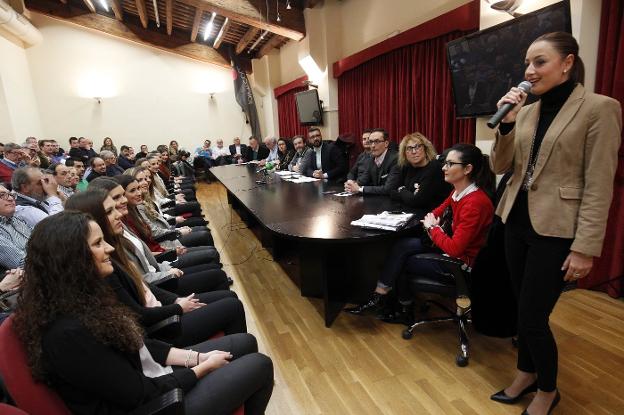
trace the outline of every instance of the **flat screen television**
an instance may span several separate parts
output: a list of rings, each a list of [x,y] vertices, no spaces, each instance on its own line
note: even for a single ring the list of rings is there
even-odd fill
[[[570,4],[569,0],[565,0],[497,25],[452,41],[447,44],[447,56],[452,78],[452,87],[457,117],[470,117],[494,114],[497,110],[496,103],[511,87],[519,84],[524,78],[524,62],[527,49],[536,38],[543,34],[556,31],[571,32]],[[529,97],[529,102],[535,101],[535,97]]]
[[[295,97],[298,115],[301,125],[322,125],[322,115],[323,113],[321,103],[319,99],[318,92],[315,88],[310,90],[301,92],[295,94]]]

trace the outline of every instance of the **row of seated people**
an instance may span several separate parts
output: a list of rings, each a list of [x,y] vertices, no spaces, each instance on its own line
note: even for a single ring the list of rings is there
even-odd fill
[[[111,177],[99,176],[91,179],[86,189],[66,196],[61,194],[56,176],[31,166],[14,169],[11,182],[13,191],[0,185],[0,265],[8,271],[0,284],[0,290],[19,292],[11,322],[25,349],[33,377],[52,386],[73,413],[125,413],[175,388],[183,389],[185,413],[231,413],[244,404],[245,414],[263,413],[271,395],[273,384],[273,368],[270,358],[258,353],[255,338],[247,332],[243,305],[229,288],[232,282],[221,268],[220,258],[195,196],[192,177],[177,177],[165,182],[160,174],[160,155],[154,154],[121,174]],[[169,317],[178,322],[159,330],[149,330]]]

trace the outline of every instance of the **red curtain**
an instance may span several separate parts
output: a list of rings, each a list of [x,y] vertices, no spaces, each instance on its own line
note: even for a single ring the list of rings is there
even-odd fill
[[[388,131],[392,140],[398,142],[408,133],[419,131],[431,140],[439,152],[457,142],[475,143],[475,119],[456,120],[455,116],[451,86],[451,75],[447,64],[446,43],[470,32],[455,31],[438,37],[422,41],[390,52],[372,59],[344,73],[338,78],[339,128],[341,134],[349,132],[359,136],[366,128],[383,128]]]
[[[624,146],[620,146],[618,168],[615,176],[613,199],[610,209],[605,240],[601,257],[595,260],[594,268],[588,277],[579,281],[579,286],[601,290],[616,298],[623,295],[624,261]],[[615,98],[624,106],[624,3],[620,0],[603,0],[602,5],[596,84],[596,92]]]
[[[279,136],[285,138],[291,138],[296,135],[300,135],[307,136],[307,127],[300,125],[299,118],[297,112],[295,98],[296,93],[308,90],[307,85],[290,89],[276,98],[278,106],[278,114]]]

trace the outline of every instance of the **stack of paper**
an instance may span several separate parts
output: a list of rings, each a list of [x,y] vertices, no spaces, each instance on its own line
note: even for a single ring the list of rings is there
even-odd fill
[[[295,183],[302,183],[319,181],[320,179],[309,177],[303,176],[299,176],[301,177],[293,177],[289,178],[283,177],[283,180]]]
[[[410,213],[392,213],[385,211],[376,215],[365,215],[359,219],[351,222],[351,225],[364,228],[388,230],[391,231],[395,231],[400,229],[406,225],[414,215]]]

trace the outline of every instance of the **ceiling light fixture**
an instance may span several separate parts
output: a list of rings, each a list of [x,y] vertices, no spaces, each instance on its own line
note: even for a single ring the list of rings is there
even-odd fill
[[[292,8],[290,2],[290,0],[287,0],[286,8],[287,10],[291,10]]]
[[[281,17],[279,11],[279,0],[276,0],[276,15],[277,13],[276,21],[279,22],[281,21]]]
[[[157,27],[160,28],[160,23],[158,7],[157,0],[153,0],[153,6],[155,14],[155,18]],[[104,1],[106,0],[102,0],[100,1]]]
[[[109,11],[109,7],[106,1],[107,0],[99,0],[100,5],[108,12]]]
[[[215,39],[213,44],[216,44],[222,36],[225,28],[228,22],[229,18],[226,17]]]
[[[253,44],[250,48],[248,52],[249,53],[256,48],[259,43],[263,40],[265,36],[268,32],[268,30],[265,30],[261,35]]]
[[[206,25],[204,32],[203,39],[205,41],[208,39],[212,30],[214,21],[216,14],[215,12],[212,12],[210,19]]]

